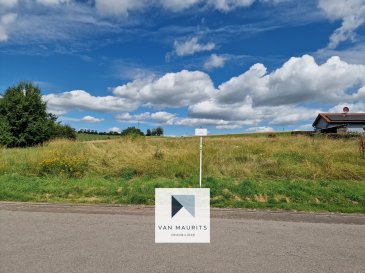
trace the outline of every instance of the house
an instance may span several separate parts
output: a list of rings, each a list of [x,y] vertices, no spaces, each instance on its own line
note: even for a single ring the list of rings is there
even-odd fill
[[[348,132],[357,133],[365,133],[365,113],[350,113],[346,112],[340,113],[319,113],[313,124],[314,129],[323,133],[344,133]]]

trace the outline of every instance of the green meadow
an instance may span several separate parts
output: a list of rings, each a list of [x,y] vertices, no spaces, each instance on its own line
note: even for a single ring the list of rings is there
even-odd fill
[[[197,187],[199,174],[199,138],[134,137],[96,138],[79,136],[78,141],[55,140],[39,147],[9,149],[1,148],[0,153],[0,200],[9,201],[62,202],[129,204],[154,204],[154,188],[159,187]],[[217,207],[263,208],[320,211],[355,212],[365,212],[365,160],[360,158],[357,139],[330,139],[323,137],[293,136],[285,134],[267,134],[216,136],[204,137],[203,186],[211,188],[211,205]]]

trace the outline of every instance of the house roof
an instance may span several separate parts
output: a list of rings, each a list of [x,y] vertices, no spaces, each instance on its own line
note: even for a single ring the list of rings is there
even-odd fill
[[[362,124],[363,122],[365,125],[365,113],[319,113],[313,124],[314,128],[318,122],[322,117],[326,122],[331,123],[339,124],[344,123],[354,123],[358,124],[358,123]]]

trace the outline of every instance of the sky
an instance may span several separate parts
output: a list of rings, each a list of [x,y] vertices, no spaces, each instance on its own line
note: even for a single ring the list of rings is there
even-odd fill
[[[101,131],[120,131],[132,125],[144,131],[161,125],[169,136],[192,135],[195,128],[207,128],[210,134],[299,130],[312,130],[312,123],[319,112],[341,112],[344,106],[348,106],[351,112],[365,112],[365,0],[165,0],[79,0],[0,0],[0,93],[22,81],[30,81],[39,86],[49,112],[56,114],[61,122],[72,126],[77,129],[88,129]]]

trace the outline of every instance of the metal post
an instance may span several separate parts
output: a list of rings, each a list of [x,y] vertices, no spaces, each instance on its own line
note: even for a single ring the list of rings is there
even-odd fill
[[[201,189],[202,185],[202,149],[203,139],[202,141],[203,137],[201,135],[200,137],[200,169],[199,184]]]

